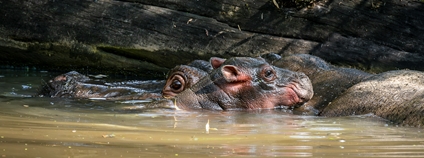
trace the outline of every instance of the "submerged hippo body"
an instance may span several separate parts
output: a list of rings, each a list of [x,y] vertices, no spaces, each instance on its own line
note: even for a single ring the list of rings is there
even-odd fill
[[[153,80],[149,81],[138,81],[118,82],[110,83],[102,81],[98,81],[90,79],[90,78],[75,71],[73,71],[60,75],[48,81],[41,89],[38,95],[40,96],[55,97],[78,98],[97,98],[113,100],[145,99],[150,99],[161,98],[160,90],[164,85],[164,81]]]
[[[313,96],[312,86],[307,76],[302,73],[296,73],[285,69],[277,68],[268,64],[264,59],[256,58],[240,57],[242,58],[231,58],[227,60],[219,58],[211,58],[210,62],[202,61],[195,61],[187,65],[182,65],[178,66],[171,71],[167,82],[158,81],[159,84],[165,85],[162,91],[163,95],[167,98],[173,98],[177,107],[184,109],[234,110],[235,109],[268,109],[280,106],[290,106],[303,103],[309,100]],[[152,91],[142,91],[132,86],[99,82],[94,83],[90,78],[76,72],[70,72],[51,79],[39,94],[43,96],[58,97],[85,98],[102,98],[115,100],[160,98],[161,95]],[[169,103],[168,100],[154,103]]]
[[[424,126],[424,72],[405,70],[396,70],[375,75],[362,82],[359,83],[351,87],[345,92],[329,104],[321,113],[322,116],[341,116],[354,115],[369,114],[371,113],[383,118],[387,119],[396,124],[415,126]]]
[[[261,58],[236,57],[225,60],[218,58],[211,58],[210,62],[213,68],[209,75],[201,79],[189,88],[176,95],[174,99],[177,106],[184,109],[199,109],[222,110],[255,109],[267,109],[274,108],[278,106],[292,106],[297,104],[301,104],[309,100],[313,94],[312,86],[308,77],[302,73],[293,72],[288,70],[275,67],[269,64]]]
[[[271,61],[275,66],[288,69],[292,71],[302,72],[306,74],[311,80],[313,87],[315,93],[313,98],[303,106],[296,109],[295,112],[300,112],[306,114],[310,114],[317,115],[321,111],[333,100],[343,93],[345,90],[371,76],[371,74],[355,69],[337,67],[330,64],[318,57],[306,54],[296,54],[298,55],[293,55],[282,58],[275,58],[278,60],[273,60]]]
[[[110,83],[107,82],[94,80],[86,76],[75,71],[71,71],[60,75],[48,81],[41,89],[38,96],[56,97],[79,98],[93,98],[111,100],[149,99],[158,99],[162,98],[161,90],[170,85],[165,85],[166,81],[159,80],[139,81],[116,82]],[[180,65],[171,70],[169,74],[172,76],[178,76],[180,81],[185,83],[180,83],[182,87],[179,89],[175,88],[179,85],[172,85],[174,89],[167,89],[167,97],[175,95],[186,88],[191,86],[190,83],[196,83],[201,78],[207,75],[212,69],[211,65],[209,62],[201,60],[196,60],[186,65]]]
[[[300,54],[269,61],[277,66],[289,69],[293,71],[298,71],[303,72],[309,76],[314,87],[314,97],[302,107],[296,110],[303,112],[313,109],[315,115],[331,117],[367,114],[372,114],[388,120],[396,124],[416,126],[424,126],[424,72],[405,70],[399,70],[386,72],[378,74],[370,74],[356,69],[342,68],[330,65],[320,58],[310,55],[304,54]]]

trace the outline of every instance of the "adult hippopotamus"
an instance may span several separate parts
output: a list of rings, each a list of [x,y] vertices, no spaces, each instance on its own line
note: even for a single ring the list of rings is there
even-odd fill
[[[266,58],[276,66],[295,71],[303,72],[310,78],[314,88],[314,97],[302,107],[295,109],[295,111],[312,114],[329,117],[368,114],[373,114],[397,124],[415,126],[420,126],[424,125],[424,72],[405,70],[398,70],[386,72],[378,74],[371,74],[356,69],[336,67],[315,56],[304,54],[299,54],[280,58],[274,56],[276,55],[266,55],[273,58]]]
[[[373,75],[357,69],[345,68],[337,67],[330,64],[318,57],[306,54],[298,54],[280,58],[267,58],[269,62],[278,67],[284,68],[293,71],[302,72],[306,74],[311,80],[314,90],[314,97],[308,102],[304,104],[304,106],[298,108],[293,112],[300,112],[304,114],[309,114],[318,115],[326,106],[329,103],[343,93],[345,90],[371,76]],[[271,55],[267,55],[268,57]]]
[[[405,70],[397,70],[395,71],[390,71],[374,75],[348,89],[342,94],[332,101],[320,114],[322,116],[328,116],[330,117],[337,116],[358,115],[371,113],[383,118],[387,119],[396,124],[414,126],[424,126],[424,73],[419,71]]]

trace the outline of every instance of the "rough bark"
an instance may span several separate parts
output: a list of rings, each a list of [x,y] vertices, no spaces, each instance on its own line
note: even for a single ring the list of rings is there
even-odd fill
[[[292,6],[277,0],[278,7],[270,0],[247,0],[243,1],[233,0],[216,1],[168,0],[147,0],[117,1],[105,0],[83,1],[15,0],[13,1],[0,1],[0,64],[33,66],[59,69],[63,71],[85,69],[114,72],[124,69],[128,72],[136,74],[162,75],[167,69],[179,64],[184,64],[195,59],[207,59],[212,56],[228,57],[233,56],[257,56],[264,53],[273,52],[284,55],[299,53],[306,53],[316,55],[332,63],[353,66],[376,72],[405,68],[423,70],[424,58],[424,35],[424,7],[422,1],[406,0],[379,1],[357,0],[323,0],[312,4],[307,7]]]

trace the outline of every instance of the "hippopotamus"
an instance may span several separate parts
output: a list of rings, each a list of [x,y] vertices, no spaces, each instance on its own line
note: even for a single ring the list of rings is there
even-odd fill
[[[348,68],[343,68],[331,65],[320,58],[312,55],[304,54],[293,55],[281,58],[273,54],[264,57],[275,66],[285,68],[294,71],[299,71],[305,73],[311,80],[314,90],[314,97],[303,106],[293,110],[305,114],[310,114],[328,117],[357,115],[368,114],[373,114],[384,119],[386,119],[396,124],[412,126],[420,126],[424,125],[424,88],[424,73],[419,71],[405,70],[395,70],[377,74],[371,74],[360,70]]]
[[[226,60],[219,58],[210,58],[210,64],[213,69],[209,74],[201,73],[206,76],[198,80],[191,80],[189,87],[178,93],[169,93],[171,98],[172,96],[175,101],[176,106],[183,109],[198,109],[221,110],[259,109],[270,109],[281,106],[291,106],[304,103],[311,99],[313,94],[312,85],[309,79],[305,74],[291,71],[273,66],[268,63],[262,58],[240,57],[234,57]],[[164,90],[165,92],[168,87],[173,88],[173,86],[167,86],[173,84],[176,78],[180,78],[170,76],[171,80],[169,78]],[[198,74],[199,70],[193,69],[179,69],[187,72],[183,72],[183,74],[193,74],[192,70]],[[166,96],[168,93],[163,92]]]
[[[57,97],[80,98],[102,99],[109,100],[151,99],[159,99],[163,97],[159,90],[164,89],[165,94],[164,97],[174,96],[178,93],[177,91],[186,89],[184,87],[191,87],[190,83],[195,83],[213,69],[209,62],[202,60],[196,60],[186,65],[181,65],[174,68],[167,74],[171,76],[167,79],[174,81],[173,84],[168,84],[166,81],[159,80],[139,81],[113,82],[109,83],[101,80],[94,80],[89,77],[74,71],[59,75],[47,82],[41,89],[37,96]],[[167,87],[172,86],[173,89],[165,89],[164,86]],[[169,85],[165,86],[165,82]]]
[[[197,60],[190,63],[192,64],[186,65],[180,65],[175,67],[168,72],[167,79],[165,85],[162,90],[162,95],[166,98],[173,97],[177,95],[183,91],[191,87],[195,84],[201,79],[210,75],[207,73],[212,71],[211,63],[210,65],[207,61]],[[204,66],[209,66],[210,67],[206,67]]]
[[[302,106],[294,110],[294,113],[299,112],[303,114],[307,114],[318,115],[326,106],[329,103],[336,98],[345,91],[345,90],[371,76],[372,74],[359,70],[350,68],[345,68],[333,66],[322,59],[318,57],[306,54],[298,54],[280,58],[275,57],[271,58],[267,58],[267,60],[277,67],[288,69],[292,71],[302,72],[306,74],[311,80],[313,86],[314,96],[310,101],[306,103]],[[272,55],[267,55],[268,57]],[[276,56],[275,54],[272,56]]]
[[[221,110],[258,109],[268,109],[283,106],[291,106],[305,103],[312,98],[313,92],[311,83],[308,77],[302,73],[294,72],[284,69],[275,67],[269,64],[263,58],[237,57],[228,59],[228,60],[214,57],[208,62],[199,60],[193,62],[188,65],[181,65],[171,70],[170,75],[163,89],[162,93],[164,97],[169,98],[175,101],[175,105],[181,109],[198,109]],[[136,99],[159,98],[157,94],[153,93],[133,93],[135,88],[131,86],[119,87],[111,86],[111,84],[92,84],[89,78],[76,72],[71,72],[61,75],[48,82],[45,91],[39,94],[54,97],[95,98],[116,99]],[[136,92],[140,92],[138,88]]]
[[[86,76],[75,71],[72,71],[67,73],[59,75],[52,79],[47,82],[41,89],[38,94],[38,96],[56,97],[79,98],[106,99],[104,100],[119,100],[142,99],[154,99],[161,98],[160,90],[163,86],[165,82],[160,80],[140,81],[114,82],[110,83],[99,80],[94,80]]]
[[[424,124],[424,99],[423,80],[424,76],[423,72],[407,70],[399,70],[376,74],[368,73],[357,69],[337,67],[326,62],[318,57],[306,54],[301,54],[284,57],[273,54],[268,54],[264,57],[268,63],[259,58],[232,58],[227,60],[213,57],[209,62],[199,60],[187,65],[181,65],[174,68],[169,74],[168,80],[164,84],[162,91],[163,96],[171,99],[179,107],[185,109],[204,109],[221,110],[271,108],[281,105],[292,106],[294,113],[329,117],[355,115],[372,113],[382,118],[390,120],[394,123],[403,125],[420,126]],[[293,91],[281,89],[278,83],[300,82],[300,95]],[[270,83],[265,74],[272,74],[277,77]],[[297,102],[295,97],[288,97],[294,94],[304,97]],[[80,82],[85,82],[87,78],[77,77]],[[55,80],[59,81],[63,80],[64,76],[58,76]],[[307,76],[310,80],[308,85],[304,76],[300,72]],[[274,69],[273,73],[264,68]],[[272,94],[279,97],[268,97]],[[63,93],[54,93],[58,95]]]
[[[407,70],[395,70],[374,75],[361,82],[354,85],[348,89],[342,94],[333,100],[320,114],[322,116],[332,117],[337,116],[358,115],[365,114],[373,114],[382,118],[389,120],[395,124],[420,127],[424,125],[424,73],[419,71]]]

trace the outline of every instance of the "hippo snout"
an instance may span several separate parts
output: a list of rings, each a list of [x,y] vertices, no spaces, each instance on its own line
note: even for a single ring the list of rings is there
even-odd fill
[[[277,86],[282,88],[282,105],[289,106],[297,105],[301,105],[306,102],[310,100],[313,96],[313,87],[311,81],[308,76],[301,72],[294,72],[283,69],[279,69],[280,71],[280,78],[278,82]]]
[[[296,80],[295,78],[293,83],[294,85],[293,89],[298,96],[300,98],[299,103],[302,104],[310,100],[313,96],[313,87],[311,81],[308,76],[307,76],[303,73],[299,72],[295,72]]]

